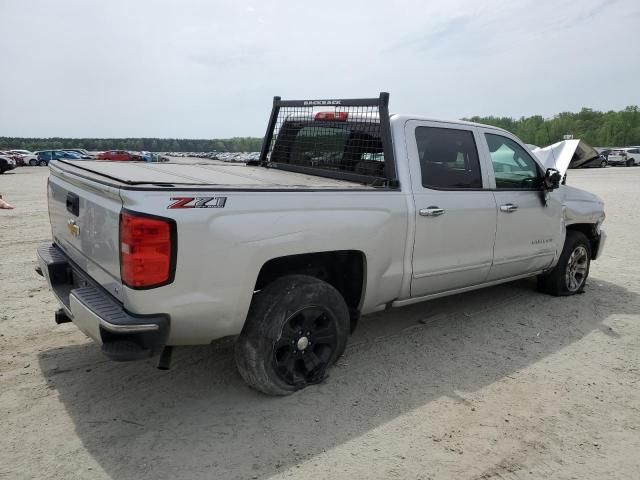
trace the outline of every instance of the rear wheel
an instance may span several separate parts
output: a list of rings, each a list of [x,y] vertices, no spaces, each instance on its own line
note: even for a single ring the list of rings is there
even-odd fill
[[[308,385],[319,383],[325,378],[327,370],[345,350],[349,328],[349,312],[343,297],[333,286],[316,278],[303,275],[289,275],[276,280],[254,296],[244,328],[237,341],[235,355],[238,371],[249,386],[269,395],[287,395]]]
[[[591,256],[591,245],[588,239],[583,233],[576,231],[568,230],[564,247],[557,264],[552,271],[544,275],[538,276],[538,286],[541,291],[556,296],[567,296],[582,292],[584,288],[589,272]]]
[[[630,159],[626,161],[626,166],[629,167],[630,167],[634,166],[634,162],[633,159]]]
[[[600,166],[602,168],[606,167],[607,166],[607,162],[606,160],[602,160]]]
[[[38,161],[34,159],[32,159],[29,161],[29,165],[32,166],[36,166],[38,165]]]

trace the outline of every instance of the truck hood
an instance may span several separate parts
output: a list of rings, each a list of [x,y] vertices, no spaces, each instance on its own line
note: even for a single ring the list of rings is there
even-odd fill
[[[599,156],[598,152],[587,143],[578,139],[558,142],[548,146],[540,148],[534,148],[532,151],[543,164],[547,168],[556,168],[563,176],[569,167],[576,168]]]

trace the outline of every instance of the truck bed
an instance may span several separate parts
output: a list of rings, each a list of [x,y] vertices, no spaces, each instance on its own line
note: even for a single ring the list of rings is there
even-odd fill
[[[78,175],[100,183],[122,188],[138,188],[176,187],[183,188],[187,185],[191,188],[208,187],[240,189],[278,189],[282,188],[321,189],[372,189],[360,183],[309,175],[270,168],[240,164],[230,164],[221,162],[201,164],[126,162],[92,161],[78,161],[60,160],[51,163],[52,170],[58,169]]]

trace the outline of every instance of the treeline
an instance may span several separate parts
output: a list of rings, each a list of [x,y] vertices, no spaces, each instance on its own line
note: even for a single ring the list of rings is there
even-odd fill
[[[89,138],[62,138],[58,137],[44,138],[0,137],[0,150],[16,149],[37,150],[72,148],[83,148],[90,151],[121,150],[163,152],[167,151],[184,152],[249,152],[260,151],[262,139],[251,137],[236,137],[228,139],[172,139],[150,138],[119,138],[111,139]]]
[[[576,139],[581,139],[593,146],[610,147],[633,145],[640,145],[640,110],[638,106],[628,106],[624,110],[603,112],[585,108],[578,113],[563,112],[550,119],[545,119],[541,116],[522,117],[518,119],[506,117],[485,117],[475,116],[465,120],[492,125],[505,129],[513,133],[527,143],[543,146],[562,140],[564,135],[572,135]]]
[[[465,120],[488,124],[503,128],[515,134],[527,143],[543,146],[562,140],[565,135],[572,135],[594,146],[605,147],[633,145],[640,145],[640,108],[636,106],[629,106],[621,111],[602,112],[586,108],[577,113],[563,112],[547,120],[539,115],[515,119],[508,117],[485,117],[475,116]],[[34,138],[0,137],[0,150],[15,149],[36,150],[70,148],[82,148],[92,151],[99,151],[117,149],[139,151],[143,150],[157,152],[173,151],[180,152],[251,152],[260,150],[262,139],[254,137],[236,137],[228,139],[186,139],[130,138],[107,139],[93,138]]]

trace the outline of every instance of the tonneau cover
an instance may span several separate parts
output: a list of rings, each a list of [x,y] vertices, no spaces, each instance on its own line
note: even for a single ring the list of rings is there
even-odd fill
[[[90,161],[76,161],[62,160],[51,162],[52,167],[59,166],[64,170],[80,174],[85,173],[96,179],[95,175],[127,185],[145,185],[178,186],[191,185],[195,187],[212,185],[233,188],[276,188],[280,187],[323,188],[368,188],[359,183],[291,172],[270,168],[240,164],[231,164],[222,162],[201,164],[128,162]]]

